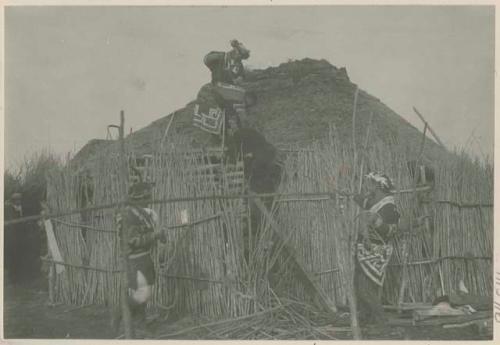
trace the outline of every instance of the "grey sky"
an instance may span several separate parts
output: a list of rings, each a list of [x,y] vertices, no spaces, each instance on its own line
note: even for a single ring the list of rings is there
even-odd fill
[[[107,124],[117,123],[120,109],[124,109],[128,128],[138,129],[193,100],[200,86],[209,80],[209,70],[202,64],[203,55],[212,50],[227,50],[230,38],[238,38],[253,52],[247,64],[259,68],[278,64],[289,59],[324,58],[339,67],[345,66],[352,81],[375,96],[419,128],[424,128],[412,110],[413,104],[421,111],[448,147],[463,145],[474,130],[484,153],[492,156],[494,137],[494,7],[456,7],[422,6],[386,7],[347,6],[266,7],[12,7],[5,10],[5,61],[6,79],[5,158],[7,166],[12,166],[26,154],[48,146],[58,153],[74,152],[92,138],[105,138]],[[472,150],[479,155],[478,144]]]

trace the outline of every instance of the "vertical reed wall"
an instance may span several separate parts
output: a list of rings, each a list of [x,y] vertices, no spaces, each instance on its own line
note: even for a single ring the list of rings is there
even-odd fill
[[[159,228],[180,224],[181,211],[187,212],[190,222],[217,215],[215,219],[197,225],[169,230],[167,243],[158,245],[153,252],[154,262],[158,273],[151,305],[190,314],[211,317],[226,317],[246,315],[270,307],[272,295],[308,301],[312,295],[298,283],[289,267],[289,259],[272,252],[272,230],[264,220],[257,236],[246,231],[249,210],[244,200],[197,201],[157,204],[153,207],[159,216]],[[397,194],[397,202],[403,216],[428,216],[428,226],[413,229],[409,235],[399,235],[395,241],[395,250],[384,289],[384,296],[389,303],[397,303],[402,274],[402,241],[407,240],[409,249],[408,282],[405,301],[428,302],[438,294],[455,292],[461,278],[472,293],[491,296],[492,262],[486,258],[492,256],[493,207],[461,207],[439,201],[452,201],[464,204],[493,204],[493,176],[491,166],[471,161],[466,155],[455,153],[437,161],[435,189],[426,196],[409,193]],[[346,284],[348,241],[353,227],[352,214],[358,211],[353,202],[334,193],[332,199],[284,200],[276,201],[273,211],[282,233],[337,305],[346,305]],[[64,260],[69,264],[99,268],[104,271],[67,267],[57,278],[56,298],[62,302],[76,304],[101,303],[117,303],[119,294],[119,248],[115,228],[115,209],[93,211],[84,224],[104,231],[85,231],[85,238],[77,225],[84,221],[78,214],[54,220],[55,233]],[[317,144],[289,155],[284,163],[285,173],[280,192],[291,193],[343,190],[350,191],[353,181],[357,190],[361,176],[360,163],[364,159],[364,173],[370,170],[384,171],[392,177],[398,189],[412,188],[413,182],[405,165],[410,158],[402,150],[379,143],[363,149],[355,162],[351,148],[332,138],[328,144]],[[188,155],[170,146],[168,150],[152,154],[149,175],[155,184],[154,199],[244,193],[244,186],[237,183],[241,168],[231,170],[209,162],[210,158],[204,154]],[[99,205],[120,201],[118,159],[109,155],[100,159],[89,171],[93,187],[92,204]],[[71,170],[53,171],[48,180],[48,202],[52,212],[79,208],[76,186],[79,178]],[[224,169],[218,174],[210,173],[210,169]],[[470,259],[452,258],[448,256],[470,256]]]

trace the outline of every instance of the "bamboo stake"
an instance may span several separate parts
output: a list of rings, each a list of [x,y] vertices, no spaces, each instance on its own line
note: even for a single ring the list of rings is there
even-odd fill
[[[353,249],[357,240],[358,231],[357,226],[355,223],[355,210],[353,210],[351,225],[353,227],[351,236],[351,241],[348,242],[348,253],[349,259],[348,270],[348,300],[350,313],[352,333],[355,340],[360,340],[362,337],[357,315],[357,303],[355,291],[356,287],[354,282],[355,280],[355,262],[356,258],[355,255],[356,251]],[[355,126],[356,112],[359,89],[357,86],[354,97],[354,102],[352,120],[352,135],[353,155],[352,166],[354,167],[357,162],[357,155],[355,131]],[[351,179],[351,189],[354,189],[354,173]]]
[[[50,265],[48,277],[49,287],[49,301],[51,305],[55,305],[56,301],[55,296],[56,273],[56,268],[54,263],[51,263]]]
[[[160,147],[162,147],[166,139],[171,125],[174,119],[176,112],[172,112],[170,116],[171,117],[169,122],[166,128],[163,136],[161,140]]]
[[[225,136],[226,128],[225,123],[226,125],[225,111],[223,111],[222,118],[222,136],[221,151],[224,151],[225,147]]]
[[[132,339],[134,336],[134,331],[131,317],[131,313],[128,302],[128,281],[127,277],[128,271],[127,244],[128,246],[128,229],[126,229],[125,224],[122,223],[121,244],[121,258],[123,270],[122,276],[121,299],[121,306],[124,325],[125,339]],[[127,200],[126,188],[128,179],[128,172],[126,164],[124,137],[124,128],[125,124],[124,111],[122,110],[120,114],[120,125],[119,130],[121,171],[122,177],[121,190],[122,200]],[[120,210],[121,214],[125,215],[125,207],[121,206]]]
[[[367,153],[368,141],[369,141],[370,131],[371,126],[373,117],[373,112],[370,112],[370,116],[365,139],[365,143],[363,147],[363,154],[361,160],[360,175],[360,179],[359,184],[358,193],[361,193],[362,186],[363,180],[364,166],[365,160],[364,158]]]
[[[424,123],[427,128],[428,126],[428,128],[430,132],[439,144],[440,145],[444,148],[446,148],[445,146],[434,131],[432,129],[429,125],[428,123],[421,114],[414,106],[413,109],[418,116]]]

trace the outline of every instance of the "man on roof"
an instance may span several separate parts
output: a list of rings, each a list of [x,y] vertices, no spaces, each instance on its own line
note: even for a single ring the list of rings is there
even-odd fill
[[[360,323],[365,324],[369,323],[384,324],[386,320],[381,301],[381,290],[384,282],[386,269],[393,251],[391,240],[395,233],[399,222],[400,215],[395,204],[394,195],[394,186],[391,180],[385,173],[370,172],[365,177],[367,184],[367,193],[354,196],[354,200],[364,211],[359,216],[360,230],[356,245],[355,278],[355,287],[360,313]]]
[[[203,86],[198,93],[197,101],[194,112],[193,125],[213,134],[221,135],[223,122],[230,132],[242,127],[242,121],[246,121],[246,109],[255,103],[255,96],[251,93],[247,92],[241,85],[244,80],[245,72],[242,61],[249,58],[250,52],[242,43],[235,39],[230,42],[232,49],[227,52],[212,51],[205,56],[204,63],[211,72],[211,82]]]

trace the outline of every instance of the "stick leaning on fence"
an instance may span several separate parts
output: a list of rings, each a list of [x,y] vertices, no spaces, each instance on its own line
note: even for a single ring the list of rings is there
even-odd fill
[[[123,229],[121,236],[120,246],[121,262],[123,269],[121,276],[122,282],[122,286],[120,290],[122,315],[124,325],[125,337],[127,339],[132,339],[134,336],[134,332],[131,313],[128,302],[128,280],[127,276],[128,272],[128,264],[127,251],[126,249],[128,245],[128,233],[127,229]],[[124,112],[121,110],[120,117],[120,126],[119,130],[120,138],[120,148],[121,182],[121,192],[123,200],[127,200],[126,188],[129,176],[126,162],[124,142]],[[120,213],[124,214],[125,207],[121,204]]]
[[[347,281],[348,291],[348,299],[350,314],[352,334],[354,339],[358,340],[362,339],[357,313],[357,302],[355,290],[355,252],[354,248],[358,230],[355,222],[356,216],[355,210],[353,209],[351,217],[351,222],[349,223],[352,228],[346,230],[349,232],[348,251],[347,249],[348,257]],[[356,165],[357,159],[357,152],[355,131],[356,115],[357,103],[359,91],[359,87],[356,87],[354,98],[352,121],[352,135],[353,157],[353,164]],[[351,190],[355,190],[355,177],[354,174],[351,178]]]

